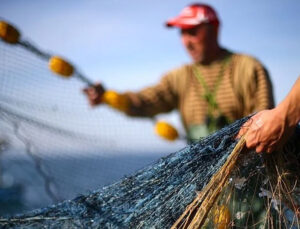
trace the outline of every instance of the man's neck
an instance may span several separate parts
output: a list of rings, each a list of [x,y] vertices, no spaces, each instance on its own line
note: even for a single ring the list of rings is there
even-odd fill
[[[199,63],[203,65],[208,65],[212,63],[212,62],[216,60],[221,56],[224,51],[224,49],[223,49],[218,45],[214,46],[216,47],[211,48],[209,53],[206,58],[202,61]]]

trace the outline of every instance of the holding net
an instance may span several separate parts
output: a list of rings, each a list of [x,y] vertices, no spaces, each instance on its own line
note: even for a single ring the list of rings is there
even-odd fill
[[[253,152],[242,151],[242,144],[238,145],[234,138],[244,120],[241,120],[202,140],[162,159],[156,163],[114,184],[84,196],[80,196],[70,201],[66,201],[58,205],[34,211],[14,218],[0,220],[3,226],[16,228],[21,226],[27,228],[36,227],[63,228],[172,228],[239,228],[299,228],[299,157],[300,153],[298,135],[293,136],[285,146],[284,151],[269,155],[259,155]],[[216,188],[220,183],[217,177],[218,170],[225,179],[220,190]],[[216,197],[209,202],[203,197],[207,191]],[[228,166],[228,162],[233,163],[233,167]],[[228,176],[224,173],[229,167]],[[204,220],[198,220],[204,215]]]

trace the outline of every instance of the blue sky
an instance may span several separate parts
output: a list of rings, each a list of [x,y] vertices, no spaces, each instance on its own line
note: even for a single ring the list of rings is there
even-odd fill
[[[14,24],[22,33],[22,38],[29,40],[43,49],[65,57],[75,64],[83,74],[95,81],[101,81],[109,88],[116,89],[120,91],[131,90],[137,90],[158,81],[166,71],[191,61],[181,44],[178,30],[164,28],[164,22],[169,18],[177,15],[182,8],[192,2],[183,0],[166,0],[162,1],[154,0],[130,0],[126,1],[116,0],[91,0],[87,1],[69,0],[60,1],[56,0],[49,1],[27,0],[1,0],[0,7],[0,17]],[[281,1],[277,0],[254,0],[250,1],[230,0],[214,0],[205,2],[215,7],[221,19],[220,43],[224,47],[236,52],[247,53],[259,59],[269,71],[273,82],[276,104],[284,98],[300,73],[299,63],[300,57],[300,1],[296,0]]]
[[[179,66],[183,63],[189,62],[189,58],[183,49],[176,29],[166,29],[163,25],[166,19],[176,15],[189,1],[159,0],[145,1],[132,0],[126,1],[115,0],[87,1],[75,1],[67,0],[63,1],[11,0],[1,0],[0,16],[14,24],[23,32],[23,37],[31,40],[42,48],[64,56],[75,63],[83,73],[92,79],[102,81],[109,87],[121,90],[136,89],[157,82],[163,73],[174,67]],[[234,51],[246,53],[254,56],[261,60],[270,72],[273,82],[276,101],[281,101],[299,74],[300,41],[300,2],[272,0],[262,1],[215,0],[207,2],[216,8],[222,21],[220,43],[225,47]]]

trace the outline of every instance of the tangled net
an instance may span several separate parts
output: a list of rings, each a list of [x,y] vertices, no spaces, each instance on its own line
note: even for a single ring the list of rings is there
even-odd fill
[[[299,183],[300,157],[299,134],[295,133],[290,139],[282,151],[267,155],[260,155],[246,150],[241,151],[242,147],[237,147],[236,135],[241,126],[248,118],[244,118],[206,138],[179,151],[161,159],[156,163],[139,171],[135,174],[107,187],[62,203],[33,211],[29,213],[0,220],[0,225],[5,228],[162,228],[216,228],[220,229],[231,228],[299,228],[300,187]],[[201,199],[208,190],[215,198],[209,201]],[[225,181],[220,189],[216,188],[219,182],[217,174]],[[227,175],[223,173],[228,168],[228,163],[234,163]],[[237,157],[232,157],[237,148],[241,149]],[[199,220],[205,212],[204,220],[199,225]]]

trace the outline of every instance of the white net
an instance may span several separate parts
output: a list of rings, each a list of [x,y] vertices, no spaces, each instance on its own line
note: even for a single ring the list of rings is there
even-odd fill
[[[14,191],[21,194],[22,198],[16,205],[15,210],[1,210],[0,214],[8,214],[43,206],[64,199],[69,199],[75,196],[111,183],[124,176],[129,174],[163,156],[184,146],[184,140],[173,143],[166,142],[154,134],[152,121],[145,119],[128,118],[124,115],[105,106],[94,109],[90,107],[82,91],[85,84],[74,78],[65,79],[51,72],[48,67],[47,59],[49,55],[45,53],[41,54],[34,50],[30,44],[26,42],[12,45],[0,40],[0,139],[8,144],[1,152],[0,159],[1,167],[1,187],[5,192]]]

